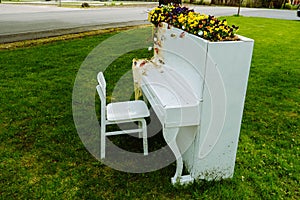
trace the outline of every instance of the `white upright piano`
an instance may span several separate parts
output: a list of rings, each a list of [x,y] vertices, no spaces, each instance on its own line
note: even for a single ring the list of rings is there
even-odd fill
[[[164,138],[176,157],[176,173],[170,180],[174,184],[178,182],[182,184],[191,182],[196,179],[204,179],[209,180],[233,177],[236,154],[244,103],[253,47],[253,40],[240,36],[241,41],[217,42],[211,42],[207,41],[176,28],[169,27],[166,23],[156,29],[154,36],[154,56],[151,60],[139,59],[133,61],[133,71],[136,93],[140,90],[150,103],[162,125]],[[182,175],[184,162],[189,174]]]

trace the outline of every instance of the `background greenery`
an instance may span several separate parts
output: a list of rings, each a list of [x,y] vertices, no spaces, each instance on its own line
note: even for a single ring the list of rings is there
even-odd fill
[[[210,5],[215,6],[213,5],[228,6],[238,6],[239,4],[244,7],[264,8],[289,9],[297,9],[297,4],[299,4],[299,1],[293,0],[181,0],[182,3],[187,4]],[[157,3],[161,1],[157,0],[124,0],[120,1],[116,0],[108,1],[110,0],[89,0],[85,1],[83,0],[63,1],[59,2],[59,0],[4,0],[0,0],[0,3],[26,3],[31,2],[29,3],[43,4],[47,1],[47,4],[52,4],[54,5],[60,3],[61,6],[74,7],[72,6],[81,7],[85,7],[104,6],[102,5],[109,6],[121,6],[136,5],[146,3],[152,3],[150,2]],[[178,2],[175,0],[160,0],[165,4],[171,2]],[[82,6],[82,3],[87,3],[86,6]],[[188,6],[191,7],[193,6]]]
[[[73,121],[71,104],[73,83],[78,69],[90,51],[101,42],[115,33],[111,33],[64,41],[60,41],[24,48],[20,48],[0,51],[0,161],[0,199],[299,199],[300,162],[299,164],[300,90],[299,80],[300,76],[298,35],[299,29],[299,21],[290,21],[258,18],[228,17],[229,22],[240,26],[239,34],[255,39],[255,44],[242,124],[234,177],[227,180],[209,182],[200,180],[187,187],[173,187],[170,183],[170,178],[175,172],[175,163],[158,171],[142,174],[133,174],[120,172],[103,165],[88,153],[78,137]],[[131,58],[149,56],[146,50],[125,55],[111,65],[111,70],[106,71],[108,85],[112,88],[121,75],[131,69]],[[161,137],[151,139],[149,146],[158,146],[164,143]],[[130,149],[141,149],[142,147],[130,142]],[[132,141],[126,137],[124,141]]]

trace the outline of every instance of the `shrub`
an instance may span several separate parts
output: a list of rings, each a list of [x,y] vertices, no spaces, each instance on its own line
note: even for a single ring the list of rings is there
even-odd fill
[[[83,2],[81,5],[82,8],[90,7],[90,6],[87,2]]]

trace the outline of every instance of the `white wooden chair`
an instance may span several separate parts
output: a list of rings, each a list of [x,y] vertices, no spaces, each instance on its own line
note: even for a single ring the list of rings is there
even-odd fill
[[[101,159],[105,158],[105,144],[106,136],[125,134],[139,133],[143,139],[143,143],[144,155],[148,155],[147,127],[146,122],[144,118],[150,115],[149,111],[144,101],[138,100],[134,101],[130,101],[111,103],[106,106],[106,82],[103,73],[99,72],[97,76],[98,84],[96,88],[101,101]],[[139,122],[139,127],[135,129],[106,132],[106,125],[134,122],[136,121]]]

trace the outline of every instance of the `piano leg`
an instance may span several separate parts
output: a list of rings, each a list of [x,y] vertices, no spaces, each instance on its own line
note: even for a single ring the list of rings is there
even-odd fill
[[[183,166],[183,162],[182,155],[178,146],[176,139],[179,132],[179,128],[175,128],[171,127],[173,128],[163,128],[163,134],[164,138],[168,145],[170,147],[176,158],[176,171],[174,177],[171,178],[171,183],[174,184],[178,183],[180,184],[184,184],[189,183],[194,181],[194,179],[190,176],[192,175],[186,175],[182,176]]]

